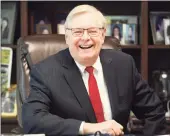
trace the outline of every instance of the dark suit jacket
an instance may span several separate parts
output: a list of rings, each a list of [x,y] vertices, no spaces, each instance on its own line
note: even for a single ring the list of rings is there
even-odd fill
[[[44,133],[51,136],[62,135],[74,135],[78,134],[80,125],[82,121],[91,122],[95,123],[96,121],[95,115],[92,106],[90,102],[89,97],[79,70],[70,54],[68,49],[60,52],[33,66],[30,73],[31,77],[30,83],[31,89],[30,95],[26,101],[23,106],[23,113],[22,115],[24,131],[26,133]],[[112,115],[114,120],[123,125],[125,129],[128,121],[130,110],[132,109],[133,111],[139,119],[145,118],[146,123],[145,128],[145,134],[151,135],[156,132],[161,132],[160,124],[164,123],[165,120],[164,115],[165,114],[159,98],[148,86],[146,82],[142,80],[140,75],[137,71],[135,66],[134,61],[131,56],[119,51],[109,50],[101,50],[100,57],[103,69],[104,76],[106,83],[109,95],[109,99],[111,104]]]

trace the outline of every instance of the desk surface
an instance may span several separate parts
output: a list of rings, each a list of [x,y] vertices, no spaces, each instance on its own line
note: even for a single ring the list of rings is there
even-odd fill
[[[45,136],[45,134],[23,134],[25,135],[21,134],[15,134],[17,135],[13,134],[1,134],[1,136]],[[143,136],[143,135],[129,134],[125,135],[123,136]],[[170,134],[165,134],[167,135],[154,135],[157,136],[170,136]],[[97,134],[96,136],[110,136],[108,134],[104,135],[99,135]],[[89,136],[93,136],[95,135],[86,135]]]

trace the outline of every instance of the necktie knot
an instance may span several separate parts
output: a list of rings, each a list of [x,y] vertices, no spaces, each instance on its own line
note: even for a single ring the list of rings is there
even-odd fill
[[[93,66],[88,66],[88,68],[87,66],[85,70],[90,74],[93,74],[93,70],[94,70]]]

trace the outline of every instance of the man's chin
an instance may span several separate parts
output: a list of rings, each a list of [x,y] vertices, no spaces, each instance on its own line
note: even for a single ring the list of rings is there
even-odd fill
[[[88,60],[94,58],[95,55],[91,54],[83,54],[85,55],[81,54],[80,58],[83,60]]]
[[[94,64],[96,60],[96,55],[92,54],[94,55],[82,55],[82,53],[80,57],[80,55],[75,57],[74,59],[79,63],[82,65],[86,66],[90,66]]]

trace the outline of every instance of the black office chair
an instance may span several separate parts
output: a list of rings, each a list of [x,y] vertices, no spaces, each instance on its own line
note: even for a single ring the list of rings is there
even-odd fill
[[[23,103],[26,99],[29,94],[30,90],[29,85],[29,74],[31,66],[32,65],[40,61],[41,61],[49,56],[54,54],[64,49],[68,48],[68,47],[65,42],[65,36],[63,35],[58,35],[54,34],[52,35],[35,35],[27,36],[18,40],[17,51],[17,95],[16,93],[17,101],[17,105],[18,115],[17,117],[19,126],[22,128],[22,117],[21,119],[22,105]],[[104,49],[110,49],[121,50],[119,43],[119,41],[111,37],[106,37],[105,42],[103,46]]]

